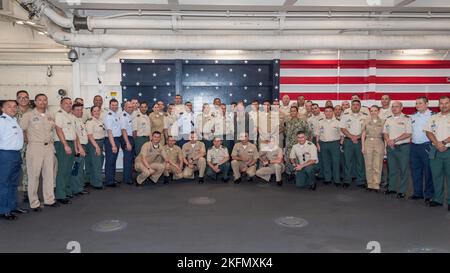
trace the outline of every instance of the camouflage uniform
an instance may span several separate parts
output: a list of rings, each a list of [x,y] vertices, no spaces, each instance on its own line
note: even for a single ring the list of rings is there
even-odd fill
[[[27,144],[25,141],[23,147],[21,150],[22,163],[21,167],[22,171],[22,185],[21,190],[27,193],[28,179],[26,164],[26,154]],[[32,111],[31,107],[30,106],[26,112],[22,112],[21,112],[19,107],[18,106],[17,111],[15,118],[16,118],[18,123],[19,123],[25,113],[31,111]]]

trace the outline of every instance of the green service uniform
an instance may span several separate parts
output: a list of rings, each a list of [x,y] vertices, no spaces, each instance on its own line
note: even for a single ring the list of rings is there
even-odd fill
[[[344,149],[344,184],[351,184],[353,176],[353,171],[352,167],[354,166],[355,170],[356,180],[357,185],[364,185],[366,180],[365,173],[365,167],[363,155],[361,151],[361,143],[362,125],[364,121],[368,116],[366,113],[362,112],[355,113],[351,112],[344,112],[340,121],[340,129],[347,129],[350,134],[358,136],[358,140],[357,143],[353,143],[351,139],[347,137],[344,138],[343,151]]]
[[[25,196],[27,196],[28,177],[27,172],[26,162],[26,158],[27,142],[24,142],[23,146],[21,150],[22,164],[21,163],[22,175],[22,183],[21,190],[25,192]],[[32,111],[31,107],[28,108],[26,112],[21,112],[19,107],[17,107],[17,112],[15,116],[16,119],[19,124],[24,114]]]
[[[69,196],[73,195],[75,189],[75,185],[72,185],[71,174],[75,159],[75,151],[76,129],[74,118],[71,114],[64,111],[65,110],[59,109],[55,114],[55,125],[62,129],[67,143],[72,151],[70,155],[66,154],[63,143],[62,143],[57,135],[55,129],[54,138],[54,143],[58,165],[57,171],[56,182],[55,196],[57,200],[65,199]]]
[[[431,147],[430,154],[430,166],[433,180],[434,192],[433,201],[442,204],[444,201],[444,184],[445,178],[447,181],[447,201],[450,206],[450,143],[444,142],[447,149],[442,152],[438,151],[434,146]],[[443,115],[441,112],[432,116],[423,130],[433,133],[438,141],[444,141],[450,137],[450,114]]]
[[[83,191],[86,183],[89,183],[90,165],[87,147],[88,139],[87,135],[86,126],[82,119],[83,118],[77,118],[73,116],[76,128],[76,133],[80,142],[80,144],[86,152],[86,157],[76,157],[74,161],[78,163],[78,172],[76,175],[72,174],[71,179],[71,183],[73,186],[73,194],[77,194]]]
[[[103,187],[102,171],[104,160],[104,156],[103,152],[104,150],[103,143],[106,133],[106,131],[102,120],[99,120],[95,118],[91,118],[86,122],[86,126],[87,134],[92,136],[95,140],[95,145],[99,147],[100,151],[100,155],[96,155],[96,149],[93,143],[89,142],[87,146],[90,168],[90,176],[89,180],[92,187]]]
[[[139,113],[135,114],[133,119],[132,120],[132,125],[133,131],[136,131],[135,148],[135,156],[139,155],[141,149],[144,144],[150,140],[151,130],[151,124],[149,116],[144,113],[145,114],[139,112]]]
[[[410,137],[403,140],[396,142],[394,148],[387,146],[387,160],[389,172],[388,176],[389,186],[387,190],[403,194],[406,194],[409,176],[410,146],[411,137]],[[412,127],[411,118],[406,115],[402,114],[398,116],[391,116],[387,118],[384,125],[383,132],[388,135],[389,139],[394,139],[405,133],[410,134],[412,133]]]
[[[307,122],[310,129],[311,135],[311,140],[314,144],[318,144],[316,142],[316,135],[317,137],[316,129],[318,126],[319,120],[325,118],[324,114],[322,112],[318,115],[313,115],[307,119]],[[318,165],[319,171],[318,177],[319,179],[323,179],[324,178],[323,169],[323,165],[322,167],[323,161],[321,152],[318,152],[318,157],[319,161]]]
[[[332,182],[332,181],[336,184],[341,184],[340,171],[340,156],[341,158],[340,145],[341,133],[338,120],[334,118],[329,119],[325,118],[321,118],[318,122],[315,135],[319,137],[320,155],[319,160],[322,160],[322,164],[320,165],[323,170],[323,175],[325,182]]]
[[[318,161],[317,149],[315,145],[310,141],[306,141],[303,145],[298,143],[293,146],[291,150],[289,158],[294,160],[298,164],[303,164],[310,160],[315,160],[316,163],[308,166],[299,171],[295,171],[296,177],[296,187],[303,187],[315,185],[316,181],[315,175],[318,169],[317,165]]]

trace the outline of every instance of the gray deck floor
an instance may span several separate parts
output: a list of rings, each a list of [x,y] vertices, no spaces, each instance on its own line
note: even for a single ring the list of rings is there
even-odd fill
[[[73,199],[73,204],[55,208],[45,208],[41,213],[31,212],[26,215],[19,215],[20,219],[14,222],[0,221],[0,252],[68,252],[65,245],[70,241],[79,241],[82,252],[368,252],[365,245],[370,241],[380,241],[382,252],[450,252],[450,215],[447,211],[447,207],[427,208],[422,201],[398,200],[393,196],[367,192],[353,186],[348,189],[319,185],[316,192],[298,189],[293,184],[286,184],[282,187],[255,182],[236,185],[216,183],[199,184],[186,181],[162,185],[148,185],[141,188],[125,185],[100,191],[91,190],[91,194]],[[124,230],[104,233],[91,230],[94,225],[102,220],[124,220],[128,225]],[[308,225],[301,228],[284,227],[275,223],[275,219],[284,216],[300,217],[308,221]],[[213,205],[195,205],[188,202],[192,197],[209,197],[217,200]]]

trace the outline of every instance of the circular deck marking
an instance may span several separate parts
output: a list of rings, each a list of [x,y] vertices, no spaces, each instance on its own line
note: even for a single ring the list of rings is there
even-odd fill
[[[217,201],[213,198],[205,197],[193,197],[188,200],[189,203],[197,205],[208,205],[213,204]]]
[[[123,221],[117,220],[105,220],[93,225],[92,229],[95,231],[100,232],[110,232],[122,230],[126,228],[127,227],[127,223]]]
[[[308,225],[308,221],[302,218],[291,216],[285,216],[287,217],[282,217],[275,219],[275,223],[278,223],[276,224],[286,227],[299,228],[306,227],[304,226]]]

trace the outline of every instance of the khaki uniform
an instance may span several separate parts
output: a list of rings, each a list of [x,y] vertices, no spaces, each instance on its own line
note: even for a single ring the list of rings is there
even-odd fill
[[[334,118],[329,119],[325,118],[320,118],[317,124],[315,135],[319,137],[320,153],[321,166],[323,173],[324,180],[327,182],[331,182],[332,181],[336,184],[340,184],[340,159],[341,155],[340,150],[340,145],[341,133],[338,120]]]
[[[194,147],[191,142],[189,142],[185,143],[182,148],[183,156],[187,160],[191,159],[198,156],[203,153],[205,156],[206,154],[206,150],[204,142],[196,141],[194,145]],[[204,177],[205,172],[206,168],[206,161],[204,156],[192,162],[194,163],[193,164],[194,168],[190,168],[189,166],[185,166],[183,173],[183,177],[189,179],[194,179],[194,173],[195,171],[199,171],[199,176],[200,178]]]
[[[231,160],[231,166],[233,171],[234,179],[236,180],[240,178],[242,169],[246,169],[245,171],[248,176],[251,177],[255,176],[256,172],[256,164],[249,166],[250,161],[257,160],[259,157],[258,151],[255,145],[249,142],[245,146],[240,142],[234,145],[231,155],[232,158],[236,156],[240,157],[243,160]]]
[[[262,166],[256,171],[256,175],[261,178],[268,182],[269,182],[272,174],[275,174],[277,183],[282,180],[282,174],[284,171],[284,163],[270,163],[266,166]],[[280,156],[282,156],[283,152],[281,148],[277,147],[273,149],[266,148],[266,145],[262,145],[260,150],[259,157],[260,161],[269,161],[276,160]]]
[[[89,180],[88,174],[90,173],[90,164],[88,154],[87,153],[86,157],[81,157],[75,158],[75,161],[79,163],[78,174],[77,176],[71,176],[71,183],[74,188],[73,191],[75,193],[79,193],[84,190],[84,186]],[[80,143],[84,149],[86,153],[88,152],[87,148],[88,140],[86,125],[83,121],[83,119],[73,116],[74,121],[76,128],[76,134],[78,138]]]
[[[361,151],[361,141],[362,140],[358,139],[357,143],[353,143],[350,138],[345,137],[344,142],[343,148],[344,152],[344,184],[350,184],[354,176],[356,176],[356,181],[357,185],[363,185],[366,183],[365,170],[364,159],[363,155]],[[360,136],[362,132],[362,125],[364,120],[368,118],[368,114],[361,112],[355,113],[346,111],[348,112],[344,113],[340,121],[340,129],[347,129],[349,133],[353,135]]]
[[[106,131],[104,125],[102,121],[94,118],[90,118],[86,123],[86,130],[88,135],[92,135],[100,149],[100,154],[98,157],[95,152],[95,148],[90,141],[87,145],[88,157],[89,158],[88,163],[90,165],[89,170],[90,170],[89,175],[89,180],[91,185],[95,187],[100,187],[103,185],[102,178],[102,171],[104,159],[103,150],[104,150],[103,145]]]
[[[387,147],[387,158],[389,174],[388,175],[389,186],[388,190],[400,193],[405,194],[408,186],[408,175],[410,156],[410,143],[411,139],[410,137],[403,140],[396,142],[394,149]],[[390,139],[394,139],[405,133],[412,134],[412,127],[411,118],[403,114],[400,115],[388,117],[384,124],[383,133],[386,133]]]
[[[279,107],[280,111],[281,112],[285,115],[287,115],[287,117],[290,113],[290,109],[292,105],[292,102],[289,102],[289,104],[285,106],[283,103],[283,102],[280,101]]]
[[[179,146],[175,145],[172,147],[167,146],[169,145],[165,145],[163,149],[164,149],[167,157],[166,159],[169,160],[179,166],[181,159],[182,161],[183,155],[182,151]],[[173,179],[176,180],[183,178],[183,169],[180,170],[182,171],[178,173],[176,168],[172,165],[167,162],[165,166],[164,176],[168,176],[173,173]]]
[[[392,110],[391,112],[391,107],[390,107],[386,109],[382,108],[380,108],[379,113],[379,117],[384,120],[386,120],[388,117],[393,115]]]
[[[163,145],[165,144],[165,139],[163,134],[164,124],[164,113],[160,113],[152,112],[149,116],[151,128],[151,133],[158,131],[162,134],[160,144]]]
[[[40,207],[40,203],[38,195],[39,181],[41,173],[43,178],[43,190],[44,204],[50,205],[55,202],[54,187],[55,169],[54,171],[55,161],[53,141],[53,132],[55,124],[53,116],[47,112],[41,113],[35,109],[24,114],[20,122],[21,128],[26,131],[28,142],[26,154],[27,162],[26,160],[28,179],[28,195],[31,208],[35,208]]]
[[[26,156],[27,144],[25,141],[21,150],[21,155],[22,161],[21,165],[22,173],[22,183],[21,190],[25,192],[26,195],[26,193],[28,185],[28,177],[26,165]],[[17,107],[17,112],[15,116],[16,120],[17,118],[17,123],[21,124],[20,123],[20,122],[24,114],[32,111],[31,107],[28,108],[27,111],[23,112],[21,112],[19,107]]]
[[[207,162],[211,162],[213,164],[218,164],[222,162],[225,158],[229,158],[229,153],[227,148],[221,145],[219,148],[217,148],[213,146],[208,150],[207,155]],[[227,161],[219,166],[220,171],[223,175],[223,179],[228,180],[228,175],[230,167],[230,165],[229,161]],[[217,176],[216,175],[216,174],[211,168],[207,168],[207,175],[211,177]]]
[[[145,143],[149,141],[151,134],[151,124],[149,116],[145,114],[143,114],[139,112],[135,114],[135,116],[132,121],[132,125],[133,131],[136,131],[137,138],[135,140],[135,154],[137,155],[139,154],[141,149],[144,144]],[[134,111],[133,114],[135,113]]]
[[[445,145],[448,149],[443,152],[438,151],[434,146],[431,147],[430,154],[430,166],[433,179],[434,192],[433,201],[443,204],[444,200],[444,194],[445,190],[444,183],[445,179],[447,179],[447,201],[450,206],[450,142]],[[424,129],[427,132],[433,133],[438,141],[443,141],[449,137],[450,137],[450,114],[444,115],[441,113],[437,113],[439,114],[432,115]]]
[[[280,127],[280,116],[279,112],[273,111],[269,111],[271,112],[261,112],[259,115],[259,138],[260,142],[263,141],[268,140],[271,138],[275,139],[276,143],[279,143],[280,137],[279,133]]]
[[[316,163],[308,166],[299,171],[295,171],[296,177],[296,187],[302,187],[314,185],[316,181],[315,177],[315,173],[317,170],[318,156],[316,147],[311,141],[307,141],[302,145],[298,143],[293,146],[291,150],[289,158],[294,160],[298,164],[303,164],[311,160],[315,160]]]
[[[149,176],[151,180],[155,183],[157,183],[159,178],[163,173],[165,169],[165,162],[167,155],[161,144],[154,146],[152,142],[146,142],[142,147],[141,151],[139,155],[135,161],[135,169],[139,174],[136,179],[138,184],[142,184]],[[145,160],[148,164],[152,170],[147,169],[141,160]]]
[[[364,106],[361,106],[360,111],[362,113],[367,114],[365,115],[370,115],[370,111],[368,107]],[[352,112],[351,107],[346,109],[345,109],[343,113],[344,114],[351,114]]]
[[[362,129],[366,136],[365,141],[365,151],[364,155],[365,163],[366,176],[368,188],[373,189],[380,189],[381,177],[383,167],[383,163],[384,153],[385,147],[383,139],[383,134],[384,120],[382,119],[374,120],[371,118],[367,118],[363,123]]]
[[[88,122],[86,121],[92,118],[93,118],[90,111],[91,108],[88,108],[83,111],[83,118],[82,116],[83,122]],[[107,115],[109,110],[108,108],[102,108],[100,112],[100,120],[104,120],[105,115]]]
[[[56,152],[56,156],[58,161],[58,166],[56,179],[56,183],[55,196],[57,200],[65,199],[69,196],[75,194],[77,186],[73,184],[73,182],[71,179],[71,173],[72,169],[75,159],[75,148],[76,132],[76,128],[74,116],[61,109],[55,113],[55,126],[61,128],[65,137],[67,143],[73,152],[69,155],[66,154],[63,144],[59,139],[56,133],[56,128],[54,134],[54,144]]]

